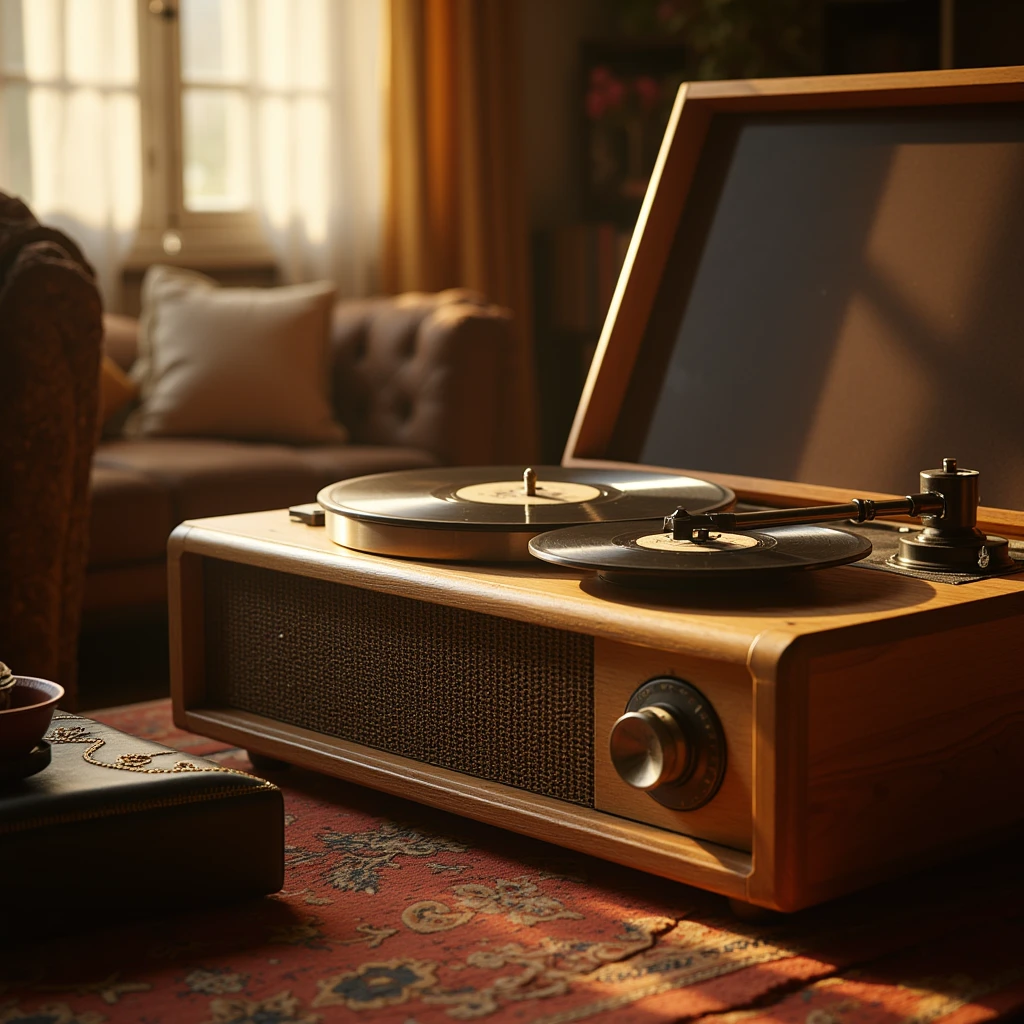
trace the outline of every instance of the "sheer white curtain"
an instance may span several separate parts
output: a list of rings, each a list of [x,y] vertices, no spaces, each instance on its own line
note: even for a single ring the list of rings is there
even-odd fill
[[[116,305],[121,264],[131,245],[140,212],[141,190],[136,0],[0,0],[0,189],[25,199],[39,220],[65,231],[81,246],[97,272],[106,304]]]
[[[378,289],[382,215],[383,81],[382,62],[384,5],[381,0],[255,0],[256,53],[254,81],[257,207],[284,278],[292,282],[324,277],[336,281],[341,295],[366,295]]]
[[[196,137],[190,134],[189,110],[184,110],[185,139],[167,138],[156,150],[166,154],[184,153],[186,187],[169,192],[185,199],[177,214],[172,200],[144,195],[139,117],[182,98],[211,90],[172,69],[165,82],[156,80],[154,67],[139,67],[139,16],[153,18],[138,0],[0,0],[0,189],[23,197],[40,219],[69,232],[96,267],[108,308],[117,308],[120,274],[144,209],[168,209],[168,226],[185,233],[209,212],[212,225],[216,206],[189,205],[192,138],[208,146],[213,174],[244,181],[244,204],[256,214],[285,281],[331,278],[343,295],[362,295],[377,290],[382,217],[383,75],[384,0],[178,0],[183,24],[215,29],[203,52],[222,46],[232,67],[222,88],[244,105],[245,129],[229,117],[218,124],[201,123]],[[199,152],[200,171],[212,169]],[[167,173],[180,176],[180,163]]]

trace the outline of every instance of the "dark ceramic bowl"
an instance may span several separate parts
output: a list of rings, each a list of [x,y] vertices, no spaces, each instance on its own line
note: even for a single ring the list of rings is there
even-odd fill
[[[58,684],[47,680],[31,677],[17,677],[9,709],[0,711],[0,758],[15,758],[27,755],[43,737],[49,727],[54,710],[66,691]]]

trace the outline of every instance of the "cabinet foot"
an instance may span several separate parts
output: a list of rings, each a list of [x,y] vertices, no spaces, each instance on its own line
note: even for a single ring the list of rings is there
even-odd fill
[[[763,907],[735,898],[728,898],[728,904],[731,912],[738,919],[745,922],[767,924],[784,920],[788,916],[782,912]]]

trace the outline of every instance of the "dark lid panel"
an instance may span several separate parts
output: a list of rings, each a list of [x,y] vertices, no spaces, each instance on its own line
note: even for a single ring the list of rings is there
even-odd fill
[[[949,455],[983,472],[982,501],[987,506],[1024,509],[1024,322],[1024,104],[1003,103],[866,110],[714,115],[606,456],[621,461],[900,493],[915,487],[918,472]]]

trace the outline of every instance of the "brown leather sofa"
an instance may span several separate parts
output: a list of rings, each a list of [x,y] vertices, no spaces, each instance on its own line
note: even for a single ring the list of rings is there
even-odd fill
[[[213,439],[106,437],[99,445],[93,458],[89,556],[84,605],[93,620],[162,604],[166,597],[166,541],[172,528],[185,519],[275,508],[313,501],[319,489],[335,480],[371,473],[436,465],[493,464],[498,447],[501,374],[510,341],[510,314],[467,291],[454,291],[339,302],[335,309],[330,350],[335,415],[349,429],[349,443],[303,447]],[[107,315],[104,349],[124,370],[130,368],[137,354],[137,320]]]

